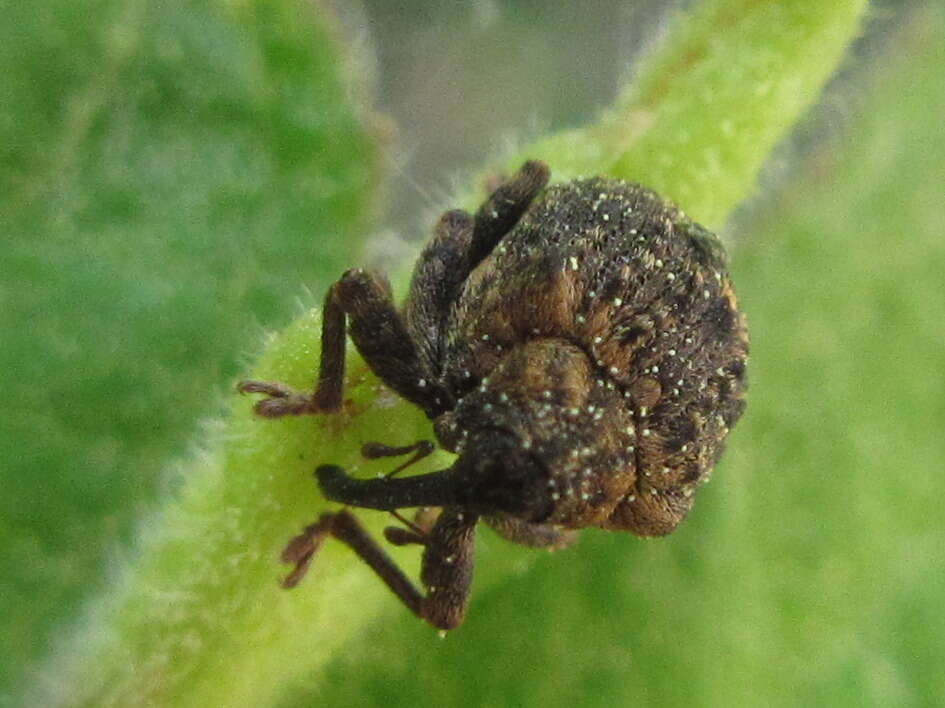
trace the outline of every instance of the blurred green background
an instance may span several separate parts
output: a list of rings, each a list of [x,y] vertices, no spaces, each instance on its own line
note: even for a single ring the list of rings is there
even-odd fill
[[[266,328],[277,328],[350,263],[398,263],[409,256],[458,178],[517,135],[581,124],[607,103],[640,51],[657,39],[673,6],[655,1],[549,5],[525,0],[466,3],[370,2],[301,23],[293,2],[0,2],[0,224],[3,236],[0,279],[0,373],[7,409],[0,421],[0,702],[10,704],[89,599],[106,588],[119,558],[131,556],[138,523],[179,485],[173,463],[200,442],[199,423],[219,413],[221,396]],[[722,464],[683,528],[659,542],[588,532],[576,550],[523,562],[521,573],[474,594],[469,623],[443,642],[404,612],[388,613],[321,673],[286,694],[284,705],[945,705],[945,515],[941,510],[945,409],[945,130],[945,14],[939,3],[877,3],[862,38],[814,113],[773,157],[760,189],[727,228],[737,286],[753,332],[750,405]],[[485,537],[480,554],[480,571],[487,575],[493,537]]]

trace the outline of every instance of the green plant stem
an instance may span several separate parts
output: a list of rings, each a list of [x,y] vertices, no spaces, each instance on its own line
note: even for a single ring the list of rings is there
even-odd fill
[[[825,82],[835,71],[850,41],[858,32],[866,0],[819,3],[808,0],[713,0],[697,5],[691,13],[675,22],[671,35],[646,58],[637,75],[597,123],[581,129],[551,136],[526,147],[508,163],[512,166],[521,156],[540,157],[554,166],[556,178],[566,180],[580,175],[603,174],[643,183],[679,203],[694,218],[712,229],[718,229],[735,206],[752,194],[759,169],[771,151],[818,97]]]
[[[213,433],[207,451],[184,465],[184,488],[143,528],[141,544],[121,579],[101,601],[64,656],[46,670],[45,704],[113,706],[144,705],[270,705],[297,678],[319,668],[377,615],[405,611],[352,555],[328,543],[306,581],[293,593],[278,589],[278,554],[285,541],[325,508],[310,475],[317,462],[327,461],[369,474],[380,470],[358,459],[359,444],[372,439],[401,443],[432,436],[424,417],[380,387],[352,352],[348,390],[352,405],[343,415],[272,421],[253,419],[249,400],[234,398],[228,422]],[[543,138],[508,157],[509,167],[533,156],[547,160],[558,180],[581,174],[604,174],[639,180],[677,200],[696,218],[717,227],[736,204],[750,194],[758,170],[771,148],[815,100],[860,26],[865,0],[750,2],[746,0],[713,0],[676,19],[663,44],[644,62],[638,76],[596,126]],[[269,340],[251,377],[280,380],[301,388],[311,385],[318,352],[319,314],[313,310]],[[384,515],[364,514],[374,531],[385,523]],[[464,202],[471,206],[480,198],[469,193]],[[405,561],[416,554],[396,552]]]

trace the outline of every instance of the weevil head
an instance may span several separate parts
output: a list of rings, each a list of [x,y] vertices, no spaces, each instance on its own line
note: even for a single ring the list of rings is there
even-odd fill
[[[581,349],[561,339],[539,339],[512,348],[488,376],[458,401],[455,409],[436,420],[437,434],[442,444],[459,455],[455,468],[462,473],[469,495],[468,507],[509,514],[534,522],[547,522],[578,526],[591,523],[609,507],[617,489],[626,486],[625,474],[633,475],[633,459],[626,433],[630,420],[619,391],[597,377],[595,368]]]

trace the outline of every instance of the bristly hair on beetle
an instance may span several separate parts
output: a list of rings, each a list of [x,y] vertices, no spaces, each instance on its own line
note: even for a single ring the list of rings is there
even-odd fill
[[[671,532],[688,513],[697,484],[706,479],[722,453],[725,437],[743,412],[748,338],[718,239],[666,200],[640,185],[598,177],[548,186],[549,170],[542,162],[530,161],[491,194],[474,216],[460,210],[445,212],[418,260],[407,299],[398,310],[382,273],[351,269],[329,288],[324,304],[321,358],[315,391],[298,392],[279,383],[243,381],[240,392],[266,394],[254,407],[262,417],[332,413],[342,407],[346,332],[372,371],[392,390],[427,413],[439,445],[458,456],[450,468],[403,478],[395,475],[434,449],[427,440],[399,447],[370,442],[361,451],[367,458],[413,455],[385,478],[355,479],[337,466],[321,465],[315,473],[326,498],[351,506],[391,511],[404,524],[384,531],[388,543],[422,545],[421,591],[347,510],[323,514],[287,545],[282,559],[295,567],[282,583],[290,588],[299,582],[321,544],[329,535],[347,544],[418,617],[443,630],[457,627],[465,617],[473,569],[474,529],[482,519],[510,542],[555,550],[573,544],[580,528],[594,527],[656,537]],[[397,509],[420,508],[413,522],[401,517]]]

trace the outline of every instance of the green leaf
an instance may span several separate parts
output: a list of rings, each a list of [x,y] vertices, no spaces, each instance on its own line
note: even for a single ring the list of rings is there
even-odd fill
[[[0,288],[0,374],[7,410],[0,418],[0,483],[0,686],[10,680],[26,659],[37,659],[71,622],[89,591],[104,589],[109,548],[127,544],[143,512],[167,483],[168,454],[182,455],[201,417],[218,414],[220,385],[229,387],[247,350],[255,347],[259,321],[276,326],[289,320],[303,284],[320,289],[344,267],[371,220],[379,169],[374,140],[348,98],[353,86],[334,30],[309,2],[146,2],[48,0],[26,3],[4,2],[0,17],[0,231],[4,236]]]

